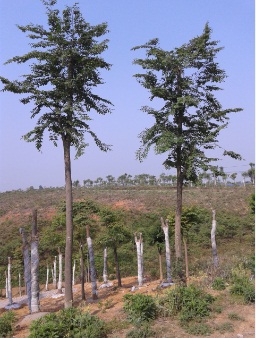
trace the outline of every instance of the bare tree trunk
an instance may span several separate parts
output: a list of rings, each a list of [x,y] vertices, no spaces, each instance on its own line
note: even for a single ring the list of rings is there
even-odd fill
[[[172,282],[171,271],[171,259],[170,252],[169,235],[169,230],[168,232],[169,225],[169,221],[167,220],[164,222],[163,218],[161,216],[161,226],[164,232],[165,238],[166,256],[166,268],[167,278],[167,282],[170,283]]]
[[[120,272],[118,258],[116,245],[115,247],[114,245],[113,249],[115,261],[116,267],[116,275],[118,283],[118,287],[122,287],[121,277]]]
[[[84,267],[83,250],[83,246],[80,242],[80,255],[81,253],[80,261],[80,265],[81,281],[81,294],[82,300],[83,300],[87,299],[85,297],[85,292],[84,285],[85,281],[84,274]]]
[[[5,272],[5,290],[6,298],[8,298],[8,276],[6,270]]]
[[[104,248],[104,260],[103,275],[103,281],[104,283],[108,283],[108,279],[107,268],[107,248],[108,247]]]
[[[25,288],[27,296],[28,296],[28,305],[30,313],[31,313],[31,264],[29,251],[29,247],[26,235],[24,228],[20,228],[19,231],[21,235],[23,244],[22,249],[23,253],[24,271]]]
[[[46,278],[46,281],[45,290],[48,291],[49,275],[49,267],[47,262]]]
[[[134,234],[135,238],[135,242],[137,250],[137,255],[138,273],[138,285],[141,286],[143,285],[143,265],[142,260],[143,250],[142,235],[140,232],[140,237],[138,238],[136,233]]]
[[[60,250],[60,248],[58,248],[59,256],[59,271],[58,284],[58,288],[57,286],[58,290],[57,293],[61,294],[62,292],[62,254]]]
[[[11,259],[12,258],[8,257],[8,268],[7,272],[8,271],[7,275],[8,277],[7,290],[9,302],[9,305],[12,305],[13,303],[12,297],[12,293],[11,276]]]
[[[53,265],[53,288],[56,289],[57,289],[57,270],[56,272],[57,268],[56,269],[57,262],[57,258],[55,255]]]
[[[216,230],[216,214],[215,210],[212,210],[212,223],[211,236],[212,250],[213,254],[214,266],[216,269],[218,266],[218,261],[217,248],[215,236]]]
[[[20,272],[18,277],[19,283],[19,296],[23,295],[22,294],[21,287],[21,276]]]
[[[39,262],[38,243],[37,224],[37,210],[33,210],[32,215],[32,227],[31,248],[31,312],[33,313],[38,312],[40,311],[39,304]]]
[[[188,257],[187,242],[185,237],[183,237],[184,250],[185,258],[186,275],[186,284],[187,284],[189,277],[189,272]]]
[[[96,273],[95,265],[94,254],[92,243],[92,239],[91,241],[89,230],[89,226],[87,224],[86,228],[87,236],[87,242],[89,254],[90,266],[91,283],[92,287],[92,297],[94,300],[98,299],[97,292]]]
[[[72,285],[75,285],[75,274],[76,266],[76,262],[74,259],[73,270],[72,281]]]
[[[158,249],[159,263],[160,280],[161,281],[163,281],[163,276],[162,261],[162,250],[160,249]]]
[[[69,308],[73,306],[73,301],[72,278],[72,262],[73,240],[73,222],[72,207],[73,203],[72,188],[71,171],[70,148],[71,144],[69,136],[63,136],[62,140],[63,140],[64,157],[65,169],[65,181],[66,203],[66,235],[65,258],[65,291],[64,304],[65,308]]]

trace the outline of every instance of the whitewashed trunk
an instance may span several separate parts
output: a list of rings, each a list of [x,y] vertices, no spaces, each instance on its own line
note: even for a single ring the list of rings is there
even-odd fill
[[[13,302],[12,297],[12,293],[11,276],[11,259],[12,258],[8,257],[8,263],[7,278],[8,276],[7,290],[9,302],[9,304],[10,306]]]
[[[49,276],[49,267],[47,263],[46,275],[46,279],[45,290],[48,291]]]
[[[75,274],[76,266],[76,262],[74,259],[73,269],[72,284],[74,287],[75,283]]]
[[[8,297],[8,278],[6,270],[5,272],[5,293],[7,299]]]
[[[93,249],[92,240],[90,237],[89,230],[89,226],[86,227],[87,233],[87,241],[89,256],[90,268],[90,272],[92,291],[92,298],[94,299],[98,299],[97,292],[96,272],[95,266],[94,253]]]
[[[24,271],[25,288],[28,299],[28,305],[30,313],[31,313],[31,263],[29,250],[29,246],[24,228],[20,228],[19,231],[22,237],[23,246],[22,249],[23,253]]]
[[[56,289],[57,287],[57,274],[56,269],[57,261],[57,257],[55,256],[53,264],[53,288]]]
[[[83,256],[84,258],[83,251],[83,246],[80,242],[80,255],[81,253],[80,262],[80,269],[81,285],[81,294],[82,300],[85,300],[85,292],[84,285],[85,281],[84,274],[84,261]]]
[[[167,220],[164,222],[163,218],[161,217],[161,226],[163,230],[165,237],[166,258],[166,266],[167,282],[170,283],[172,282],[171,271],[171,257],[170,252],[169,235],[169,230],[168,232],[169,225],[169,221]]]
[[[212,210],[212,221],[211,238],[212,249],[213,257],[214,267],[217,268],[218,266],[218,259],[217,248],[215,235],[216,231],[216,214],[215,210]]]
[[[32,226],[31,247],[31,313],[35,313],[40,311],[39,304],[39,258],[38,245],[37,224],[37,211],[33,209],[32,218]]]
[[[138,285],[141,286],[143,285],[143,243],[142,236],[141,232],[139,238],[137,238],[137,234],[135,232],[135,240],[137,251],[137,255],[138,273]]]
[[[57,290],[58,288],[58,293],[62,293],[62,254],[59,249],[59,270],[58,283]]]
[[[103,257],[104,255],[104,260],[103,275],[103,281],[104,283],[108,283],[107,267],[107,246],[104,250]]]
[[[18,277],[19,283],[19,295],[21,296],[22,295],[21,288],[21,276],[20,272]]]

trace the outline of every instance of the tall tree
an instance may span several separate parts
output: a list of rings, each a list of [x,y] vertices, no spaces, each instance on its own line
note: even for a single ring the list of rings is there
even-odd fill
[[[177,196],[175,230],[175,248],[176,256],[179,260],[182,254],[181,247],[181,224],[183,184],[185,180],[190,181],[196,181],[199,168],[207,169],[210,163],[218,159],[207,156],[206,150],[217,148],[219,132],[228,125],[229,114],[242,110],[238,108],[224,110],[214,94],[221,89],[217,84],[224,81],[226,75],[224,70],[220,69],[215,57],[222,48],[217,46],[219,41],[211,40],[211,28],[206,24],[202,34],[192,39],[180,47],[170,51],[166,51],[159,47],[159,39],[153,39],[143,45],[135,47],[132,50],[146,49],[146,59],[135,59],[134,63],[142,67],[145,72],[134,75],[142,86],[149,90],[151,100],[157,99],[163,102],[162,108],[156,109],[146,106],[141,109],[156,119],[153,126],[144,130],[139,136],[142,144],[137,153],[137,158],[142,161],[147,155],[152,145],[156,154],[167,153],[167,157],[163,164],[167,168],[176,168],[177,174]],[[240,156],[232,151],[224,151],[224,155],[228,155],[234,158],[240,158]]]
[[[38,118],[36,127],[22,138],[29,142],[35,142],[37,150],[41,150],[45,131],[48,131],[49,139],[57,146],[59,140],[61,140],[64,152],[65,179],[66,193],[66,236],[65,259],[65,307],[71,307],[73,302],[72,283],[72,254],[73,236],[71,163],[70,152],[72,145],[76,150],[76,157],[81,156],[87,145],[84,141],[84,134],[88,132],[102,151],[110,150],[109,146],[101,142],[95,133],[91,129],[89,125],[91,110],[100,114],[110,113],[110,102],[93,93],[95,87],[103,83],[99,72],[100,68],[110,70],[110,65],[99,55],[106,50],[108,45],[108,40],[99,41],[97,40],[108,32],[106,23],[92,26],[84,20],[77,4],[65,8],[62,12],[54,8],[58,0],[41,0],[45,6],[48,19],[48,25],[46,29],[41,25],[31,24],[17,27],[32,40],[30,44],[33,50],[22,56],[16,56],[6,62],[19,64],[30,62],[31,72],[23,76],[23,80],[11,81],[0,76],[0,79],[4,86],[3,90],[24,95],[20,101],[24,104],[34,104],[31,114],[31,118]]]

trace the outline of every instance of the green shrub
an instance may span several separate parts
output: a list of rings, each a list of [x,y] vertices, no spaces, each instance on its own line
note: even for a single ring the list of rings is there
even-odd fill
[[[13,334],[14,329],[15,313],[12,311],[7,311],[9,312],[5,312],[0,319],[0,337],[4,338],[5,337],[12,337],[12,332]]]
[[[135,328],[129,331],[126,335],[127,338],[142,338],[155,337],[155,331],[154,331],[150,328],[149,324],[145,324],[143,325]]]
[[[88,312],[84,313],[80,310],[76,308],[71,308],[62,310],[58,313],[52,313],[45,316],[33,322],[30,328],[30,333],[29,338],[61,338],[65,337],[76,338],[103,338],[107,337],[105,323],[96,316],[91,316]]]
[[[226,287],[225,284],[224,280],[220,277],[216,277],[212,284],[212,288],[215,290],[221,291],[219,290],[225,290]]]
[[[250,281],[248,277],[244,276],[238,277],[239,276],[234,276],[233,279],[233,284],[230,289],[230,293],[235,295],[239,295],[243,296],[245,303],[254,303],[255,301],[255,287],[253,283],[251,282]]]
[[[128,315],[128,319],[132,322],[136,324],[146,321],[149,321],[155,318],[156,318],[157,313],[157,309],[156,304],[152,296],[148,295],[144,295],[139,293],[134,295],[130,294],[126,294],[124,297],[124,310]]]
[[[161,298],[157,302],[159,310],[161,314],[174,315],[179,314],[179,319],[183,322],[189,321],[207,316],[209,315],[210,309],[210,304],[214,301],[214,297],[206,293],[201,289],[193,285],[187,287],[178,287],[169,291]]]

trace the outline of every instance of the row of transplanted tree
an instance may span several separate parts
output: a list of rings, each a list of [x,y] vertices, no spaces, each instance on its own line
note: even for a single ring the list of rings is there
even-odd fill
[[[100,76],[100,70],[110,70],[110,63],[106,62],[101,55],[108,47],[108,39],[99,40],[108,32],[106,23],[93,26],[86,22],[77,4],[71,7],[66,7],[61,13],[56,7],[57,0],[41,0],[46,8],[48,23],[46,28],[41,25],[31,24],[25,26],[17,25],[18,29],[29,35],[31,51],[22,56],[16,56],[6,62],[22,64],[30,61],[30,73],[15,81],[0,77],[4,90],[23,95],[20,103],[33,105],[30,116],[37,119],[36,127],[23,137],[27,142],[35,142],[38,151],[42,148],[44,133],[57,146],[57,141],[61,140],[64,152],[66,203],[65,292],[65,308],[73,305],[72,280],[72,261],[73,239],[71,159],[70,154],[71,147],[76,148],[76,157],[83,155],[86,145],[84,134],[89,134],[102,151],[107,151],[111,148],[101,141],[90,126],[91,115],[95,112],[104,115],[111,112],[112,103],[96,94],[95,88],[104,82]],[[145,58],[135,59],[134,64],[142,67],[142,72],[134,75],[142,86],[150,92],[150,102],[156,99],[162,103],[162,108],[156,109],[145,105],[141,110],[155,119],[153,126],[146,129],[140,133],[141,146],[137,153],[137,157],[141,162],[147,155],[152,146],[157,154],[166,154],[166,159],[163,164],[167,169],[175,168],[177,180],[177,199],[175,229],[175,248],[177,261],[182,258],[181,239],[182,194],[184,181],[196,181],[198,174],[198,169],[207,170],[216,159],[208,156],[207,151],[218,147],[218,137],[221,130],[227,127],[230,113],[242,111],[240,108],[223,108],[215,95],[220,89],[220,85],[226,77],[225,71],[221,69],[215,59],[217,55],[222,49],[215,40],[211,40],[211,28],[207,22],[202,33],[179,47],[169,51],[161,48],[158,39],[153,39],[139,46],[132,48],[133,52],[141,48],[146,54]],[[241,156],[232,151],[225,150],[223,154],[241,160]]]
[[[133,176],[126,173],[116,178],[110,174],[104,178],[100,177],[94,180],[88,179],[82,181],[76,180],[73,181],[73,187],[77,188],[82,186],[86,188],[101,187],[117,187],[140,186],[175,186],[177,182],[177,175],[167,175],[163,173],[158,177],[154,175],[146,174],[141,174]],[[242,182],[237,180],[238,175],[236,172],[230,173],[225,173],[223,167],[217,167],[213,168],[211,172],[202,172],[198,174],[197,180],[193,182],[183,182],[188,185],[194,185],[202,186],[219,185],[226,186],[230,184],[235,184],[244,185],[248,183],[254,184],[255,178],[255,174],[254,163],[250,163],[250,169],[247,171],[241,173],[242,177]]]

